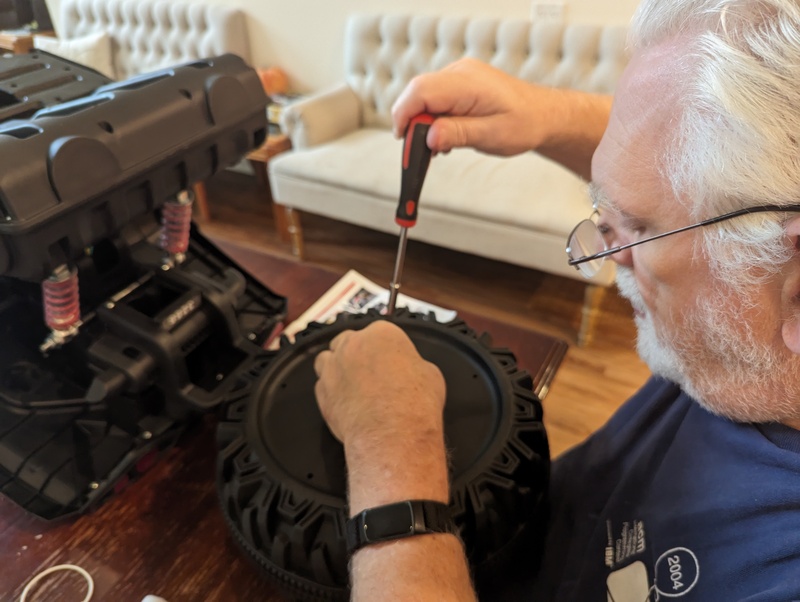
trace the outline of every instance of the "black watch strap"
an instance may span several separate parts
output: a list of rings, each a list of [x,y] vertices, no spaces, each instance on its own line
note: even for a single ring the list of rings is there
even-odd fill
[[[352,553],[367,545],[398,539],[420,534],[437,533],[454,533],[455,530],[447,504],[425,500],[410,500],[364,510],[347,521],[346,526],[346,540],[348,552]]]

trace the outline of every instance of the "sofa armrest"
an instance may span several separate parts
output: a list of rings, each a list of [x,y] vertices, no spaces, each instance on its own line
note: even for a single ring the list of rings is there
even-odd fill
[[[280,123],[282,129],[291,139],[293,149],[300,149],[312,147],[338,138],[357,129],[361,122],[361,102],[353,90],[345,83],[331,89],[287,105],[281,112]]]

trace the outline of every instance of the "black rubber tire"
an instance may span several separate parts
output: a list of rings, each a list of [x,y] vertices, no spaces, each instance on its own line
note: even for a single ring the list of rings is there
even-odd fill
[[[344,451],[325,426],[314,399],[313,359],[341,330],[359,329],[384,316],[372,311],[367,314],[341,314],[332,325],[311,324],[290,343],[284,341],[278,352],[268,353],[241,383],[235,399],[226,406],[218,431],[217,485],[226,521],[241,546],[291,598],[299,600],[347,600],[349,595],[344,527],[347,517]],[[479,336],[460,319],[442,325],[432,316],[398,311],[390,319],[408,334],[423,357],[436,364],[444,375],[448,390],[445,414],[446,439],[451,453],[451,509],[469,558],[478,590],[492,591],[508,578],[521,558],[528,572],[534,570],[546,520],[546,494],[549,475],[549,451],[540,401],[532,391],[530,374],[519,369],[511,351],[491,348],[488,335]]]

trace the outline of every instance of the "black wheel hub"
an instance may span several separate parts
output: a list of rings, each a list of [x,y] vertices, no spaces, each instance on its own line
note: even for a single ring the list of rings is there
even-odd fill
[[[345,600],[348,596],[344,524],[348,515],[346,505],[346,470],[343,449],[322,420],[315,398],[313,360],[341,330],[362,328],[377,319],[388,319],[375,312],[364,315],[341,314],[333,325],[312,324],[297,336],[294,344],[284,343],[279,351],[266,356],[242,384],[236,400],[227,406],[225,420],[219,428],[218,486],[226,519],[234,534],[247,552],[297,598],[311,600]],[[479,584],[502,580],[513,556],[534,543],[545,517],[545,495],[549,470],[549,454],[539,399],[531,392],[531,376],[518,369],[513,354],[503,349],[491,349],[487,335],[479,337],[460,319],[442,325],[431,316],[400,311],[390,318],[408,334],[422,356],[439,367],[446,380],[445,433],[451,456],[451,508]]]

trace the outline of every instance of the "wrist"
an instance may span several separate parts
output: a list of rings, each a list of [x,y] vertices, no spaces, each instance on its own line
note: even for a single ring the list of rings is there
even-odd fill
[[[348,470],[348,495],[350,516],[368,508],[411,499],[425,499],[449,503],[449,489],[447,465],[443,428],[434,426],[430,428],[378,434],[367,434],[354,438],[345,445],[345,453]]]
[[[565,130],[572,128],[568,121],[568,112],[569,108],[565,106],[565,100],[562,95],[565,91],[536,84],[528,84],[526,88],[527,92],[527,98],[524,102],[523,123],[530,149],[536,151],[559,145],[565,134]]]

